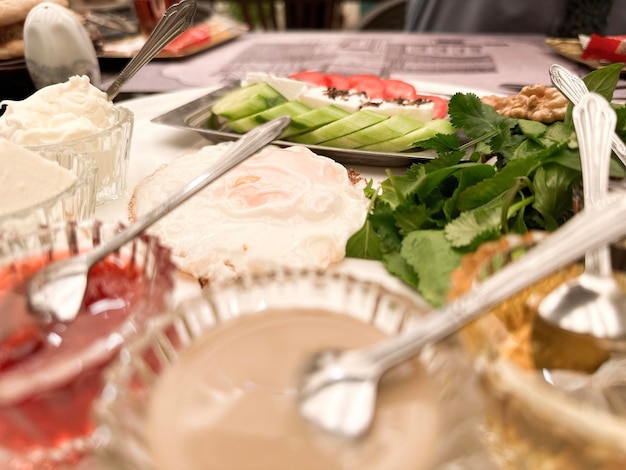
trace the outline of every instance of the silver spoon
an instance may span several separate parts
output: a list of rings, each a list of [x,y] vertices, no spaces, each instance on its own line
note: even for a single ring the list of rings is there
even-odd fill
[[[578,105],[583,97],[589,93],[587,86],[581,78],[574,74],[564,67],[554,63],[550,68],[550,75],[553,85],[571,101],[574,106]],[[622,163],[626,166],[626,146],[619,136],[614,131],[610,137],[611,147]]]
[[[575,261],[592,248],[618,240],[626,235],[626,192],[615,192],[591,208],[585,208],[561,227],[519,259],[501,269],[458,299],[418,320],[411,329],[395,337],[360,350],[337,351],[327,350],[314,354],[304,366],[299,386],[299,411],[304,418],[325,431],[349,437],[357,437],[365,433],[371,424],[374,415],[378,383],[382,375],[391,368],[417,355],[426,346],[446,338],[488,310],[524,288],[540,280],[555,271]]]
[[[545,297],[538,306],[538,315],[551,325],[573,333],[590,335],[599,339],[606,339],[605,347],[609,347],[609,340],[622,337],[626,334],[626,303],[612,273],[610,248],[605,245],[585,253],[585,269],[583,274],[562,284]],[[608,193],[610,150],[609,142],[616,124],[616,114],[605,99],[599,95],[591,93],[583,97],[573,111],[573,117],[579,145],[583,179],[584,207],[592,206]]]
[[[278,137],[290,123],[289,116],[284,116],[257,127],[242,136],[216,163],[162,203],[107,241],[88,252],[50,264],[35,274],[31,279],[27,288],[27,300],[29,310],[46,324],[52,321],[67,322],[72,321],[79,311],[84,297],[90,268],[96,263],[121,246],[142,233],[150,226],[233,167]]]
[[[169,7],[164,14],[141,48],[137,53],[127,64],[106,91],[109,100],[113,101],[115,97],[119,94],[121,87],[126,83],[147,63],[151,60],[166,46],[174,39],[185,31],[191,23],[195,14],[197,6],[195,0],[180,0],[179,2]]]

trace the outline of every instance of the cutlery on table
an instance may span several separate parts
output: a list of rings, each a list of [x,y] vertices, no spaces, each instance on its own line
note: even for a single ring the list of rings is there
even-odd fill
[[[574,106],[578,105],[583,97],[590,92],[582,79],[565,68],[557,64],[553,64],[550,68],[550,75],[553,85],[571,101]],[[614,132],[610,136],[611,147],[613,151],[626,167],[626,146],[619,136]]]
[[[419,319],[410,330],[363,349],[342,351],[326,350],[313,354],[303,368],[299,384],[298,407],[302,416],[313,424],[328,432],[349,437],[357,437],[365,433],[370,426],[375,412],[378,382],[382,375],[391,368],[417,355],[426,346],[448,337],[479,316],[506,299],[557,270],[576,261],[588,251],[602,245],[616,241],[626,235],[626,192],[615,192],[591,207],[587,207],[516,261],[505,266],[461,297]]]
[[[90,251],[65,259],[50,263],[32,277],[27,286],[27,300],[29,311],[44,323],[72,321],[79,312],[85,293],[90,267],[126,243],[139,235],[156,222],[213,181],[278,137],[290,123],[289,116],[284,116],[257,127],[245,134],[233,144],[217,162],[174,194],[113,237]]]
[[[518,93],[525,87],[530,85],[531,84],[513,83],[502,83],[498,85],[499,88],[512,92]],[[626,89],[626,84],[618,84],[615,88],[615,90],[621,90]]]
[[[113,101],[115,97],[119,94],[121,88],[126,83],[146,64],[150,61],[165,47],[173,40],[189,28],[197,9],[196,0],[180,0],[179,2],[169,7],[148,37],[145,43],[133,58],[126,65],[111,84],[106,91],[109,100]]]
[[[586,252],[584,260],[585,269],[582,275],[563,283],[544,298],[539,305],[538,312],[539,316],[553,326],[574,333],[592,336],[607,343],[606,347],[611,348],[608,343],[615,338],[623,340],[626,333],[626,301],[612,273],[610,247],[605,245]],[[608,193],[609,167],[611,154],[610,143],[617,119],[614,111],[603,97],[594,93],[589,93],[582,97],[579,103],[573,108],[573,118],[579,145],[583,179],[583,194],[585,207],[592,207]]]

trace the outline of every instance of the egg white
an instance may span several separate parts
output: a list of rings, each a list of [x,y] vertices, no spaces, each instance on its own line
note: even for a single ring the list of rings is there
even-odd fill
[[[329,158],[317,155],[304,147],[281,148],[270,146],[245,161],[200,192],[149,229],[172,249],[175,260],[182,270],[205,282],[220,282],[247,273],[256,273],[284,267],[293,268],[325,268],[343,259],[348,238],[364,224],[368,203],[363,192],[363,184],[354,184],[344,167]],[[231,142],[205,147],[196,152],[181,156],[143,180],[136,187],[130,203],[131,220],[147,212],[204,171],[225,152]]]

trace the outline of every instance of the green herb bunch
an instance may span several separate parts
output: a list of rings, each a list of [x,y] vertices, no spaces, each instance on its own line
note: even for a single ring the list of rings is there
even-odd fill
[[[570,104],[565,120],[548,125],[538,122],[501,116],[490,106],[483,104],[476,95],[457,93],[449,101],[450,122],[459,130],[455,135],[440,135],[421,143],[423,147],[436,150],[438,157],[426,163],[413,164],[403,175],[394,175],[387,169],[387,177],[377,189],[370,180],[365,191],[371,203],[365,225],[347,241],[347,256],[381,261],[389,272],[415,288],[435,307],[442,304],[449,289],[449,276],[459,265],[462,255],[475,249],[483,242],[496,239],[507,233],[524,233],[530,230],[553,231],[573,216],[572,188],[581,181],[581,168]],[[613,64],[589,73],[584,79],[589,89],[611,101],[623,64]],[[613,104],[618,116],[617,132],[622,138],[626,137],[626,106]],[[620,162],[612,161],[611,176],[617,178],[625,176]]]

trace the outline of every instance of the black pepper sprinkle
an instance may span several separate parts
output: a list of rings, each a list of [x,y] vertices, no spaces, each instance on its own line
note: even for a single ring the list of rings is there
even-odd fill
[[[404,106],[419,106],[426,103],[432,102],[432,100],[425,98],[419,98],[415,100],[411,100],[400,97],[390,100],[368,101],[361,104],[361,108],[366,106],[371,107],[379,107],[385,102],[389,102]],[[353,92],[349,90],[342,90],[332,87],[325,89],[323,94],[334,100],[348,100],[352,96],[357,95],[367,99],[366,92]]]

